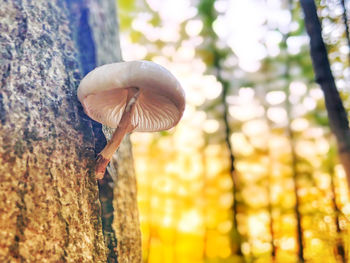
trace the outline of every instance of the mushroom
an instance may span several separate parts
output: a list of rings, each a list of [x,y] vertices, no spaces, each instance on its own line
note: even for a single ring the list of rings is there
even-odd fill
[[[124,62],[108,64],[98,67],[86,75],[82,80],[78,88],[77,94],[86,114],[94,120],[102,124],[116,129],[111,139],[104,148],[98,155],[96,160],[95,173],[97,179],[102,179],[106,168],[110,160],[117,149],[125,135],[133,131],[146,132],[150,132],[166,130],[175,126],[181,118],[185,107],[185,95],[181,86],[175,77],[165,68],[155,63],[148,61],[133,61],[129,62]]]

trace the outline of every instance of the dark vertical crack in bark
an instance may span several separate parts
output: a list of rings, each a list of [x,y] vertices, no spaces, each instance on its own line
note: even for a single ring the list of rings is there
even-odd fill
[[[17,193],[19,197],[19,200],[16,205],[19,209],[19,214],[17,215],[16,226],[16,232],[12,245],[10,246],[9,253],[11,255],[15,258],[20,260],[20,262],[26,262],[25,257],[23,257],[20,253],[19,249],[19,245],[21,241],[24,241],[24,232],[27,226],[27,209],[25,201],[25,195],[27,194],[28,190],[27,180],[29,176],[29,157],[27,157],[26,162],[26,167],[25,172],[23,177],[24,179],[23,181],[19,181],[18,186]]]
[[[10,76],[11,70],[11,65],[10,61],[8,61],[8,64],[2,65],[0,67],[0,72],[2,72],[1,81],[1,86],[4,87],[7,85],[7,81],[9,76]],[[0,89],[0,113],[1,111],[0,117],[0,121],[1,125],[5,125],[7,117],[6,118],[7,113],[6,111],[4,99],[4,95]],[[11,55],[8,60],[12,60],[12,54],[10,50],[7,52]]]
[[[102,214],[102,223],[105,241],[108,249],[108,253],[107,257],[109,263],[118,263],[117,254],[117,241],[116,236],[114,230],[112,226],[114,218],[114,214],[113,201],[114,195],[113,191],[114,187],[114,183],[112,177],[107,172],[102,180],[99,180],[99,196],[101,204]]]
[[[66,0],[67,5],[70,13],[70,20],[74,36],[73,37],[79,51],[78,58],[80,65],[80,69],[84,76],[97,66],[96,43],[94,43],[93,32],[89,23],[89,18],[90,12],[87,1],[83,0],[76,0],[72,1]],[[114,217],[113,198],[113,181],[107,172],[104,179],[99,181],[99,198],[101,205],[101,212],[102,226],[105,243],[107,250],[107,261],[113,263],[118,262],[117,255],[117,240],[115,232],[112,226]],[[90,120],[92,126],[94,138],[95,152],[95,156],[103,149],[107,142],[102,130],[102,125],[92,120]],[[86,114],[82,113],[80,114],[84,115]],[[84,119],[88,119],[86,116]]]
[[[0,118],[0,122],[3,126],[5,124],[6,118],[6,114],[3,101],[3,96],[0,92],[0,113],[1,111]]]
[[[73,33],[73,37],[77,46],[79,52],[78,56],[79,66],[84,77],[87,74],[97,66],[96,51],[95,44],[93,38],[93,33],[90,27],[89,22],[89,15],[90,13],[87,4],[85,0],[66,0],[67,6],[70,13],[69,17],[70,17],[71,28]],[[89,119],[92,125],[94,135],[94,139],[95,149],[96,155],[103,149],[107,142],[105,136],[103,135],[102,128],[101,124],[90,119],[83,113],[82,114],[86,116],[85,119]]]
[[[53,187],[54,190],[56,195],[57,209],[58,211],[57,216],[61,222],[65,225],[65,230],[66,234],[64,238],[65,242],[64,243],[63,249],[63,253],[61,256],[62,263],[63,262],[67,262],[67,255],[68,257],[67,249],[70,241],[70,237],[69,224],[62,214],[62,203],[60,199],[61,197],[61,195],[59,191],[57,186],[57,182],[50,168],[49,167],[48,172],[50,177],[52,181]]]

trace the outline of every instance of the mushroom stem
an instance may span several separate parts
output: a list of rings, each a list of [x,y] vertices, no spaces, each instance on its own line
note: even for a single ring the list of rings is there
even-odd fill
[[[111,139],[107,144],[103,150],[98,154],[96,161],[95,171],[95,175],[97,179],[103,179],[105,172],[106,168],[112,157],[118,148],[124,137],[127,133],[132,131],[135,127],[131,123],[131,119],[135,110],[136,103],[138,98],[140,94],[140,89],[133,87],[127,89],[128,92],[126,104],[123,114],[119,123]]]

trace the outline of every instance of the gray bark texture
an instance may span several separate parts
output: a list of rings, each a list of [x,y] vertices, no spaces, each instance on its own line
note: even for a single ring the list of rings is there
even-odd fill
[[[136,183],[130,143],[128,136],[124,141],[108,170],[105,181],[96,182],[94,172],[95,156],[104,146],[112,131],[106,127],[103,128],[106,135],[102,133],[102,126],[94,122],[87,117],[76,97],[76,90],[82,77],[96,66],[121,60],[115,4],[113,0],[59,0],[55,1],[37,0],[1,0],[0,8],[0,262],[141,262],[141,244],[136,197]]]

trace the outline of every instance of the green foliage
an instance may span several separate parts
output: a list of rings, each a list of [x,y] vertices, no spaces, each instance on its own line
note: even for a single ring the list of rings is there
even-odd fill
[[[118,6],[119,10],[122,10],[122,12],[119,12],[119,20],[123,27],[130,28],[133,20],[132,16],[129,14],[132,14],[135,10],[135,0],[118,0]]]
[[[213,28],[212,25],[215,20],[217,15],[214,8],[215,0],[201,0],[199,3],[198,8],[198,12],[202,19],[204,26],[205,30],[213,32]]]

